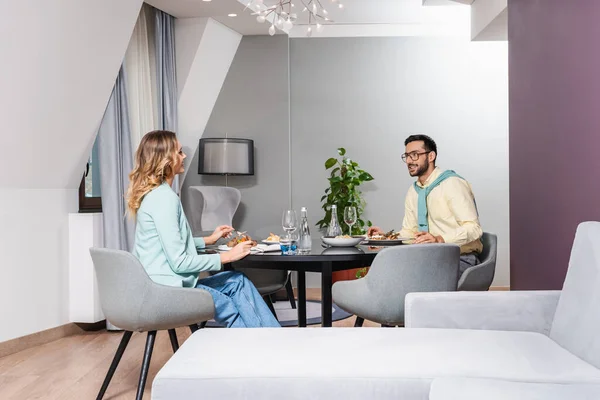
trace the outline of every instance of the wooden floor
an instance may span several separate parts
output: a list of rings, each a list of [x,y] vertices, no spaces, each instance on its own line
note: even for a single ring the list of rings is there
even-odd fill
[[[101,385],[122,336],[121,332],[98,331],[65,338],[37,347],[31,348],[0,359],[0,400],[52,399],[69,400],[94,399]],[[134,333],[104,398],[105,399],[134,399],[138,381],[145,342],[146,334]],[[149,400],[151,384],[157,372],[173,354],[167,332],[162,330],[157,336],[144,397]],[[177,330],[180,345],[190,336],[189,328]],[[354,326],[355,316],[345,320],[334,322],[333,326]],[[319,299],[318,292],[308,292],[307,299]],[[366,320],[364,326],[379,327],[380,325]]]

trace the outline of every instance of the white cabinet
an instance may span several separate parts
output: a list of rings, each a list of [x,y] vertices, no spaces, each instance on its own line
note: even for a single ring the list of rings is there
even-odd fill
[[[71,322],[82,323],[94,323],[104,319],[100,304],[95,272],[89,251],[89,247],[103,247],[103,226],[101,213],[92,213],[76,214],[69,214],[69,313]]]

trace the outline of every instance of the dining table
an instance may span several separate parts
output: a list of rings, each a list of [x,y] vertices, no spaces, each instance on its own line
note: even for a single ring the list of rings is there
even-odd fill
[[[300,254],[284,254],[280,251],[266,252],[254,252],[242,259],[231,264],[230,268],[234,269],[237,267],[293,271],[297,271],[298,315],[298,327],[306,327],[307,322],[306,309],[306,272],[313,272],[321,274],[321,327],[332,327],[332,276],[333,272],[365,267],[370,266],[378,253],[383,247],[376,247],[360,245],[349,247],[331,247],[324,245],[320,239],[312,239],[310,252]]]

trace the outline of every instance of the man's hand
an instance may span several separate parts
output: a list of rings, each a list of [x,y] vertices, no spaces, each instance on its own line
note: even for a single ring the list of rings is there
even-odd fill
[[[417,232],[415,235],[415,239],[414,244],[436,243],[445,243],[444,239],[440,236],[435,236],[428,232]]]
[[[240,260],[250,254],[250,250],[253,244],[253,241],[246,241],[238,244],[229,251],[220,254],[221,259],[221,263],[224,264]]]
[[[231,233],[234,229],[230,226],[224,225],[220,226],[218,226],[212,234],[208,237],[204,238],[205,244],[210,245],[214,244],[215,243],[221,238],[225,238],[229,237]]]
[[[386,233],[379,228],[379,227],[373,226],[369,228],[367,233],[368,237],[373,237],[371,236],[379,234],[383,234]]]

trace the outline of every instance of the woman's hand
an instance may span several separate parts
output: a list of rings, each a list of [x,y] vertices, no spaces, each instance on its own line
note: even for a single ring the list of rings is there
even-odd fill
[[[225,238],[229,237],[231,233],[234,229],[230,226],[226,225],[221,225],[223,226],[218,226],[212,234],[208,237],[204,238],[205,244],[210,245],[214,244],[221,238]]]
[[[221,263],[224,264],[240,260],[250,254],[250,250],[254,242],[249,241],[245,241],[238,244],[229,251],[220,254],[221,259]]]

